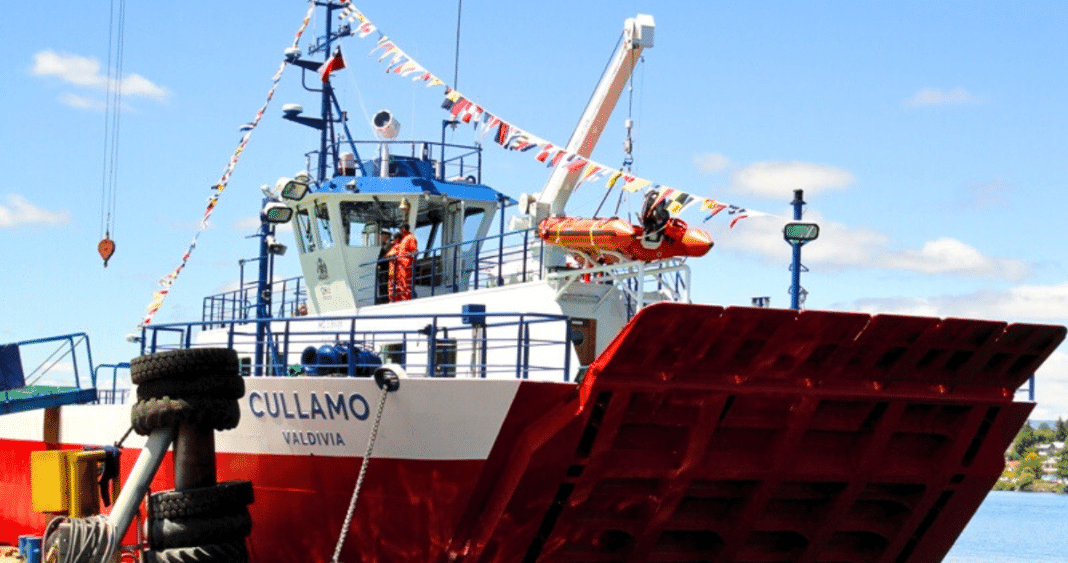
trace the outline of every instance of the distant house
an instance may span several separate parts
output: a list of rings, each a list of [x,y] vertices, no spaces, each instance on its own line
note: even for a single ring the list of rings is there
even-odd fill
[[[1043,456],[1054,455],[1064,450],[1065,444],[1064,442],[1053,442],[1049,443],[1039,444],[1036,449],[1036,453]]]
[[[1003,473],[999,479],[1001,481],[1010,481],[1010,479],[1007,475],[1014,473],[1016,469],[1020,462],[1018,461],[1007,461],[1005,469]]]
[[[1039,455],[1046,456],[1041,467],[1042,471],[1042,479],[1049,481],[1057,481],[1056,472],[1056,468],[1060,455],[1064,450],[1065,446],[1065,442],[1052,442],[1054,443],[1043,444],[1039,445],[1036,450]]]

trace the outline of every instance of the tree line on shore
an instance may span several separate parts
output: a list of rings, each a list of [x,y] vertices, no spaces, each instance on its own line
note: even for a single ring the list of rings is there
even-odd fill
[[[1068,422],[1060,418],[1053,425],[1043,422],[1034,427],[1030,421],[1022,427],[1005,455],[1006,467],[1001,477],[995,485],[994,490],[1033,491],[1045,491],[1065,493],[1068,480],[1068,447],[1063,446],[1068,438]],[[1056,480],[1043,480],[1043,475],[1050,475]],[[1059,449],[1054,443],[1060,443]]]

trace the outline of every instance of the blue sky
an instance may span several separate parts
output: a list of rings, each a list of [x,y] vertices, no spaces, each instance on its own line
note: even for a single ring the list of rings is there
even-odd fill
[[[809,218],[824,226],[820,239],[804,248],[806,307],[1064,324],[1068,319],[1068,274],[1062,225],[1068,201],[1063,179],[1068,171],[1068,58],[1068,8],[1061,2],[841,2],[549,1],[533,3],[467,2],[464,6],[457,88],[496,114],[545,139],[565,143],[613,48],[626,17],[648,12],[656,19],[656,42],[634,76],[635,173],[667,186],[787,217],[793,189],[805,189]],[[85,330],[91,335],[96,362],[129,360],[138,350],[121,339],[137,326],[161,277],[174,270],[194,233],[210,192],[239,141],[238,127],[252,119],[308,5],[294,0],[251,3],[183,2],[137,2],[127,7],[115,225],[116,255],[104,270],[94,248],[100,238],[109,10],[105,1],[65,5],[60,15],[31,2],[7,6],[0,29],[10,40],[0,74],[0,157],[7,180],[0,189],[0,240],[7,266],[0,271],[0,282],[8,294],[0,327],[0,342]],[[261,126],[256,130],[205,234],[157,318],[165,322],[199,317],[202,297],[236,283],[238,259],[251,257],[260,186],[304,167],[302,154],[316,143],[310,131],[278,119],[283,102],[316,107],[291,67]],[[788,307],[789,247],[780,239],[781,220],[746,219],[730,230],[721,216],[706,223],[717,245],[707,257],[693,261],[696,302],[747,306],[753,296],[771,296],[773,306]],[[383,73],[385,67],[366,55],[374,43],[352,37],[341,43],[350,68],[333,79],[357,136],[368,136],[367,115],[387,107],[402,121],[401,138],[440,137],[441,93]],[[452,83],[456,4],[429,1],[387,2],[369,0],[355,5],[420,63]],[[512,195],[539,190],[549,171],[527,155],[486,144],[484,180]],[[1037,419],[1068,416],[1068,351],[1058,351],[1039,374]],[[627,104],[624,97],[592,158],[620,165]],[[568,206],[573,214],[593,213],[604,187],[584,184]],[[450,140],[469,144],[477,137],[463,127]],[[622,204],[621,214],[638,209],[638,199]],[[695,209],[683,218],[701,223]],[[278,274],[298,274],[293,264]]]

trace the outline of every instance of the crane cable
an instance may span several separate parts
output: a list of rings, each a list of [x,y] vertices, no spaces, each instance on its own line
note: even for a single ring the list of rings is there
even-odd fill
[[[638,63],[644,62],[644,57],[639,57],[632,66],[633,69],[628,82],[628,116],[625,123],[626,135],[623,146],[624,150],[623,169],[629,173],[631,171],[634,160],[633,155],[633,141],[632,137],[633,119],[634,74],[639,70]],[[625,191],[621,190],[616,204],[615,215],[618,216],[620,208],[622,204]]]
[[[124,50],[125,0],[112,0],[109,14],[107,96],[105,115],[103,144],[104,148],[101,188],[101,240],[98,244],[98,250],[106,268],[108,261],[115,251],[115,244],[111,238],[114,227],[117,187],[117,173],[119,157],[118,147],[122,99],[122,80]],[[119,6],[116,15],[116,2]]]
[[[627,91],[628,95],[628,109],[627,118],[625,122],[626,136],[623,144],[624,156],[621,169],[629,173],[633,163],[633,141],[632,137],[633,117],[634,74],[637,69],[637,63],[644,62],[644,58],[642,57],[632,63],[632,70],[629,78]],[[594,218],[598,216],[609,196],[614,186],[609,186],[605,193],[594,214]],[[618,216],[619,210],[621,206],[623,198],[625,192],[621,190],[616,205],[614,216]],[[629,56],[633,57],[635,53],[631,52]]]

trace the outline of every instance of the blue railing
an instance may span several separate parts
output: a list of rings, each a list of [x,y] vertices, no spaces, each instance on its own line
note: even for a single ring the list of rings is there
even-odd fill
[[[544,273],[540,260],[545,244],[536,234],[534,229],[526,229],[429,249],[418,254],[412,273],[411,285],[416,289],[416,298],[455,293],[470,290],[543,279]],[[381,294],[386,281],[378,278],[390,261],[389,257],[359,265],[360,271],[364,272],[357,281],[360,287],[378,287],[377,294]],[[357,305],[364,306],[374,304],[375,300],[362,298]]]
[[[9,413],[69,404],[89,403],[97,400],[96,375],[90,368],[88,386],[83,386],[82,369],[92,367],[92,359],[89,338],[84,332],[62,335],[18,342],[5,346],[9,349],[15,349],[16,353],[7,357],[8,362],[2,369],[15,376],[10,378],[22,384],[4,390],[0,404],[0,414]],[[32,371],[25,373],[24,366],[28,361],[30,365],[36,364]],[[46,344],[59,343],[54,349]],[[48,375],[48,380],[41,382]]]
[[[258,284],[255,280],[244,284],[238,289],[205,297],[202,306],[202,321],[207,322],[251,319],[256,317]],[[302,275],[270,283],[272,307],[272,315],[279,317],[295,316],[299,314],[300,306],[307,302],[307,291]]]
[[[129,394],[130,388],[117,388],[119,369],[130,370],[130,363],[126,362],[122,362],[117,364],[101,364],[96,366],[94,370],[94,382],[101,382],[99,371],[102,369],[112,369],[112,380],[110,389],[97,387],[97,404],[126,404]]]
[[[368,375],[377,362],[401,364],[412,376],[542,379],[569,381],[571,368],[570,319],[565,315],[483,313],[475,320],[464,314],[412,315],[375,315],[348,317],[299,317],[257,320],[237,320],[150,325],[142,330],[142,354],[199,346],[234,348],[249,363],[248,374],[258,376],[280,376],[307,373],[323,375]],[[315,370],[308,370],[307,353],[309,348],[319,349],[331,346],[328,356],[335,359],[330,362],[314,362]],[[266,338],[257,342],[257,334],[265,334]]]
[[[370,176],[382,175],[378,169],[380,162],[377,157],[380,145],[385,142],[391,155],[404,157],[423,164],[418,166],[419,170],[417,174],[405,173],[401,175],[434,178],[441,180],[460,179],[467,182],[472,177],[476,183],[481,183],[481,168],[482,162],[481,147],[440,142],[408,140],[374,141],[352,141],[341,138],[329,149],[335,156],[350,150],[362,156],[353,170],[337,170],[337,175],[352,176],[361,175],[361,166],[364,173]],[[307,169],[312,169],[312,163],[318,161],[319,151],[315,150],[305,154],[307,161]]]

